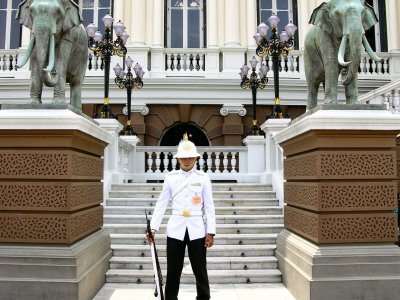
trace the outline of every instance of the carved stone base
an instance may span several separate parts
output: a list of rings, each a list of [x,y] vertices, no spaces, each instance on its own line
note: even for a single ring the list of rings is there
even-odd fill
[[[0,245],[0,291],[1,299],[31,299],[52,300],[56,299],[91,300],[105,283],[105,273],[109,267],[109,261],[111,257],[110,240],[109,234],[101,229],[78,242],[70,246],[64,245],[11,245],[4,244]]]
[[[322,299],[326,300],[351,299],[373,300],[380,299],[393,299],[400,294],[400,247],[392,244],[362,244],[328,245],[318,246],[287,230],[283,230],[278,236],[276,255],[279,267],[283,275],[283,283],[297,300],[307,300]]]
[[[397,181],[398,175],[396,149],[396,137],[399,131],[396,127],[400,120],[389,112],[376,110],[371,111],[363,110],[319,110],[300,119],[279,134],[288,133],[280,144],[284,154],[284,177],[287,181],[284,185],[284,200],[287,205],[285,212],[285,227],[319,244],[336,243],[346,243],[395,242],[398,238],[397,215],[392,212],[397,208]],[[377,129],[371,127],[372,122]]]

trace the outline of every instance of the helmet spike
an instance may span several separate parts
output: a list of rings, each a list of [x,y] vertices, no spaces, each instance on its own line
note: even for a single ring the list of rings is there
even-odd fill
[[[183,136],[183,141],[189,141],[187,132],[185,132]]]

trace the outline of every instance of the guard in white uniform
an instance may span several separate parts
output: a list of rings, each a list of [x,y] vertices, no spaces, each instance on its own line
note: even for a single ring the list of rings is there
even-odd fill
[[[151,227],[154,237],[158,230],[166,209],[170,200],[172,200],[172,213],[167,224],[167,277],[165,291],[166,300],[177,300],[181,274],[183,266],[186,244],[188,247],[188,254],[196,280],[197,294],[197,300],[210,300],[210,293],[207,270],[206,255],[206,250],[213,245],[216,231],[215,220],[215,211],[212,194],[211,182],[209,176],[203,172],[196,169],[196,158],[200,156],[194,144],[187,139],[187,134],[178,146],[178,153],[173,157],[178,158],[181,169],[169,172],[165,177],[163,188],[152,216]]]

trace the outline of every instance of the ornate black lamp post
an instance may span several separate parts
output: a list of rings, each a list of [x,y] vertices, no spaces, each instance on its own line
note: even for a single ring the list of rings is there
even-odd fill
[[[253,113],[253,125],[251,130],[249,134],[252,135],[260,135],[260,128],[257,123],[256,110],[257,93],[257,89],[264,89],[269,79],[266,77],[267,71],[267,67],[263,64],[259,70],[258,76],[256,72],[256,67],[259,61],[254,57],[249,61],[252,71],[250,77],[251,78],[247,77],[249,68],[246,64],[240,69],[241,71],[239,74],[242,79],[240,86],[244,89],[252,89]]]
[[[127,120],[126,125],[120,133],[120,135],[136,135],[131,125],[131,96],[133,88],[139,89],[143,87],[143,82],[142,80],[145,72],[143,71],[141,66],[137,63],[133,69],[134,73],[135,73],[136,77],[134,77],[131,71],[133,61],[129,56],[125,59],[125,63],[127,67],[127,73],[125,73],[123,69],[117,64],[113,69],[116,75],[115,82],[120,89],[126,88],[127,92]]]
[[[104,83],[104,99],[100,117],[104,119],[113,118],[117,118],[112,112],[109,103],[109,88],[110,66],[111,58],[114,54],[122,57],[126,55],[127,51],[125,44],[129,36],[124,30],[126,28],[120,21],[113,26],[117,38],[112,42],[112,33],[111,29],[113,22],[111,15],[107,14],[102,18],[105,28],[105,32],[104,36],[92,22],[85,28],[89,37],[89,49],[93,51],[96,57],[102,57],[104,60],[104,70],[105,74]]]
[[[256,50],[256,54],[261,57],[269,56],[272,57],[274,77],[274,89],[275,93],[274,106],[271,114],[268,118],[283,118],[279,95],[279,57],[286,58],[289,52],[289,51],[293,49],[294,43],[294,35],[297,28],[291,21],[284,29],[280,35],[277,34],[277,27],[280,20],[279,17],[274,14],[268,18],[272,33],[269,39],[266,37],[269,27],[262,21],[257,28],[257,33],[253,36],[258,46]]]

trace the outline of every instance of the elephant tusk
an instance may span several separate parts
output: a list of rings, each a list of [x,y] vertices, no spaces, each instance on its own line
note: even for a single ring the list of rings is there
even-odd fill
[[[340,45],[338,53],[338,61],[340,65],[345,67],[348,66],[351,62],[352,61],[346,62],[344,60],[344,56],[346,48],[347,40],[348,36],[347,35],[343,35]]]
[[[365,36],[364,34],[362,37],[362,42],[364,46],[364,47],[371,58],[372,59],[377,62],[379,62],[383,61],[383,58],[379,57],[376,53],[374,53],[368,41]]]
[[[43,71],[50,72],[54,69],[55,57],[55,38],[53,33],[50,38],[49,56],[49,62],[47,68]]]
[[[35,42],[35,38],[33,34],[29,44],[26,52],[21,62],[18,62],[17,67],[18,68],[22,68],[28,61],[32,53]]]

